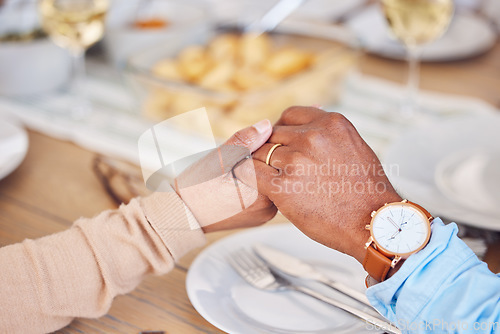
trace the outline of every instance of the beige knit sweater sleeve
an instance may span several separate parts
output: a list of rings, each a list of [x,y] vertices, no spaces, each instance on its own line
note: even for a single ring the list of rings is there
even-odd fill
[[[115,296],[129,292],[135,288],[147,274],[163,274],[172,269],[175,261],[192,248],[202,245],[205,241],[204,235],[195,219],[178,196],[173,193],[157,193],[146,198],[133,200],[127,205],[123,205],[117,210],[104,212],[91,219],[80,219],[68,230],[36,240],[26,240],[21,243],[0,248],[0,333],[44,333],[56,330],[68,324],[76,317],[94,318],[106,314]]]

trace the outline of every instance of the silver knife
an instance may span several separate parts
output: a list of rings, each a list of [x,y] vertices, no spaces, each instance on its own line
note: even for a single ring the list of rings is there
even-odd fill
[[[245,32],[255,32],[259,33],[272,31],[275,28],[286,18],[294,11],[301,6],[304,0],[280,0],[260,18],[253,22],[245,28]]]
[[[386,321],[362,311],[355,308],[351,306],[325,296],[315,291],[304,286],[299,285],[295,285],[290,282],[284,277],[283,278],[283,273],[274,272],[275,277],[279,277],[287,286],[290,289],[307,295],[345,311],[359,318],[381,330],[383,330],[387,333],[396,334],[402,334],[400,330],[394,325]]]
[[[282,272],[288,275],[299,278],[313,280],[319,282],[356,300],[368,306],[372,307],[364,293],[360,292],[345,285],[339,282],[332,280],[309,264],[299,259],[281,251],[263,244],[258,244],[254,246],[255,252],[264,260]]]

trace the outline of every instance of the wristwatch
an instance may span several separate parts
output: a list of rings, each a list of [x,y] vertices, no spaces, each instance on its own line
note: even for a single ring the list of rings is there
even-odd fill
[[[365,246],[366,252],[365,258],[363,264],[364,269],[368,272],[367,285],[369,280],[380,282],[385,280],[390,269],[395,267],[401,260],[406,258],[422,249],[428,243],[431,232],[431,225],[433,218],[428,211],[419,205],[406,200],[400,202],[387,203],[379,209],[371,213],[372,218],[370,224],[366,225],[366,229],[370,231],[370,236]]]

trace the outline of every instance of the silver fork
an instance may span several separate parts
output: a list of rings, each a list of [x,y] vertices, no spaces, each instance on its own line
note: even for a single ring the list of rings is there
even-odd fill
[[[369,314],[343,303],[325,296],[313,290],[303,286],[293,284],[288,280],[278,274],[273,273],[267,265],[253,253],[245,249],[241,249],[232,253],[227,259],[229,263],[244,280],[256,288],[269,291],[283,291],[287,290],[296,291],[312,297],[328,304],[332,305],[353,315],[380,329],[393,334],[401,334],[401,331],[391,324]]]

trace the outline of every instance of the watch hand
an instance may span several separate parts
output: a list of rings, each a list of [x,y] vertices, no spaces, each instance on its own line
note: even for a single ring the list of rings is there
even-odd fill
[[[400,234],[398,233],[402,230],[398,229],[399,230],[395,232],[389,239],[389,240],[394,239],[397,234]]]
[[[388,219],[399,231],[399,226],[393,221],[391,217],[388,217]]]

